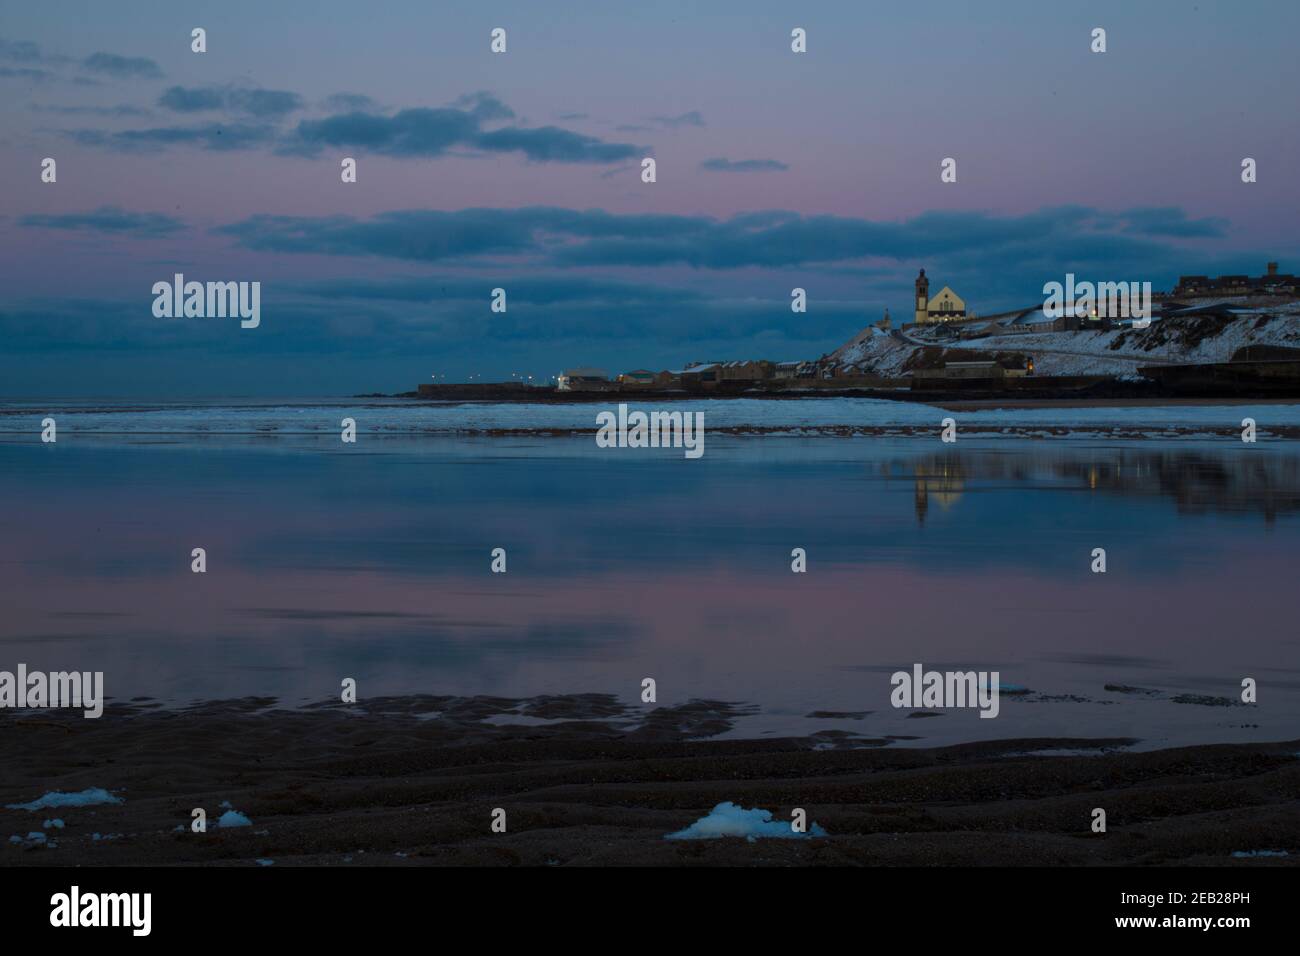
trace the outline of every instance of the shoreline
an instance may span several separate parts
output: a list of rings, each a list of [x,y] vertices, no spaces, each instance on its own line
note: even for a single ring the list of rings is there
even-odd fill
[[[604,694],[503,698],[397,697],[283,710],[270,698],[215,701],[169,711],[146,699],[110,704],[102,720],[86,721],[78,714],[0,712],[0,753],[9,772],[0,787],[0,845],[10,866],[109,865],[453,865],[1293,865],[1300,860],[1300,816],[1293,807],[1300,786],[1300,742],[1201,745],[1133,752],[1127,739],[1026,738],[923,748],[893,748],[889,738],[838,741],[833,731],[802,738],[717,739],[740,711],[735,704],[704,701],[654,709],[629,722],[626,709]],[[774,820],[788,820],[795,806],[828,832],[827,838],[664,840],[726,801],[772,811]],[[8,808],[54,791],[78,792],[103,787],[122,803],[31,811]],[[249,826],[220,827],[216,821],[228,808],[248,817]],[[1091,813],[1097,806],[1107,810],[1108,833],[1091,833]],[[206,809],[208,833],[190,833],[191,809]],[[507,810],[507,833],[490,832],[493,809]],[[48,836],[32,845],[5,841],[39,830]],[[508,705],[518,711],[518,723],[491,719]],[[41,831],[43,821],[54,817],[65,825]]]
[[[1228,405],[1263,402],[1281,404],[1300,403],[1300,386],[1269,389],[1174,389],[1156,385],[1116,382],[1090,387],[997,388],[957,387],[930,389],[859,387],[816,387],[781,389],[742,388],[682,389],[625,389],[562,391],[544,387],[482,386],[438,386],[413,392],[357,394],[350,398],[401,400],[424,404],[479,402],[513,404],[565,404],[661,402],[692,400],[726,401],[740,399],[786,401],[813,399],[856,398],[943,406],[970,402],[993,403],[988,407],[1108,407],[1177,405]]]

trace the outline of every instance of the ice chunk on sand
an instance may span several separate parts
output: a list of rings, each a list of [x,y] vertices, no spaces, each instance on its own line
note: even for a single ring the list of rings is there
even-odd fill
[[[19,809],[33,811],[50,808],[81,807],[105,804],[119,804],[123,801],[102,788],[90,788],[76,793],[51,792],[29,803],[7,805],[7,809]]]
[[[711,812],[683,830],[666,835],[664,839],[713,839],[732,836],[746,838],[751,842],[760,837],[783,838],[798,838],[829,835],[818,824],[812,823],[807,834],[793,831],[791,823],[772,820],[772,812],[758,808],[747,810],[731,802],[723,802],[714,807]]]
[[[246,816],[234,810],[228,810],[218,819],[218,826],[223,828],[251,826],[251,820]]]
[[[1285,857],[1289,856],[1289,852],[1285,850],[1279,850],[1263,849],[1265,850],[1235,851],[1231,854],[1235,858],[1274,857]]]
[[[63,820],[59,818],[52,819],[46,819],[43,824],[43,828],[46,829],[55,828],[62,829],[65,825]]]

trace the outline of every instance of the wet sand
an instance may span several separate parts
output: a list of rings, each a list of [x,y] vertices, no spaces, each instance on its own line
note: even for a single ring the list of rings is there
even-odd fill
[[[1259,398],[1237,398],[1217,396],[1209,396],[1204,398],[1184,397],[1163,397],[1120,399],[1040,399],[1010,398],[937,400],[933,404],[952,410],[1047,408],[1071,409],[1075,408],[1164,407],[1217,407],[1255,405],[1261,403]],[[1300,403],[1300,399],[1284,396],[1267,398],[1268,404],[1289,405]]]
[[[1300,741],[1123,752],[1127,740],[1014,740],[924,749],[827,732],[800,739],[714,740],[744,708],[714,701],[642,710],[601,694],[526,699],[410,697],[284,710],[269,698],[213,702],[175,710],[147,700],[110,704],[99,721],[64,712],[0,711],[0,807],[59,791],[107,788],[121,804],[33,811],[0,808],[0,860],[6,865],[257,865],[512,865],[1294,865],[1300,858]],[[826,839],[666,841],[663,835],[686,827],[723,800],[769,810],[782,821],[798,806],[831,835]],[[9,843],[57,816],[66,826],[42,831],[55,846]],[[217,827],[226,802],[252,821],[246,828]],[[188,832],[194,807],[206,808],[208,833]],[[491,812],[499,806],[507,812],[507,833],[490,833]],[[1108,833],[1089,830],[1095,806],[1107,810]],[[1289,856],[1232,857],[1233,852],[1289,850]]]

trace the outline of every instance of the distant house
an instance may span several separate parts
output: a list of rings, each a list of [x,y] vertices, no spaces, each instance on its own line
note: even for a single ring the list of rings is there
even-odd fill
[[[1290,294],[1300,291],[1300,282],[1293,274],[1279,274],[1277,262],[1269,262],[1266,267],[1266,275],[1255,277],[1240,275],[1225,275],[1214,278],[1201,275],[1181,276],[1171,295],[1176,298],[1187,298],[1213,296],[1218,297],[1269,294]]]
[[[1033,358],[1029,355],[1017,355],[1007,357],[960,361],[950,361],[933,368],[918,368],[913,371],[913,380],[947,380],[976,379],[981,380],[1025,377],[1033,374]]]
[[[681,385],[713,385],[719,380],[722,363],[710,362],[712,363],[693,363],[687,366],[680,374]]]
[[[557,391],[600,391],[611,390],[615,385],[610,381],[608,372],[604,369],[581,367],[564,371],[557,379]]]
[[[735,361],[722,363],[718,371],[718,380],[723,381],[755,382],[765,380],[773,377],[775,370],[775,366],[773,362],[762,360],[754,361]]]
[[[619,383],[625,386],[644,387],[649,387],[657,384],[657,373],[649,370],[640,369],[620,374],[617,379]]]
[[[815,363],[808,361],[788,361],[774,364],[772,378],[779,379],[813,378],[815,374]]]

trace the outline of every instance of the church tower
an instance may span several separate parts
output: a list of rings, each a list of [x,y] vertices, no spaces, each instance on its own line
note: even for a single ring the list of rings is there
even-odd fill
[[[919,325],[928,322],[928,290],[929,282],[925,274],[923,267],[915,281],[916,296],[915,323]]]

